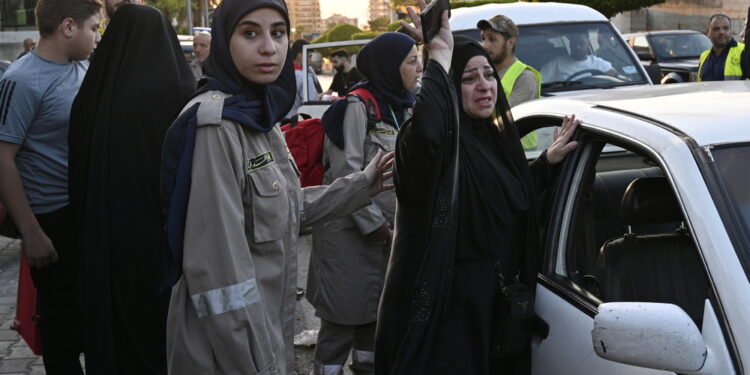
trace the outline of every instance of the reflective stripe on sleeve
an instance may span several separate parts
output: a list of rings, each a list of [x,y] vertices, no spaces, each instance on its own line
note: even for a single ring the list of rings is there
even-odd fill
[[[256,279],[254,278],[236,284],[191,295],[191,298],[197,314],[199,318],[216,315],[243,308],[260,301],[261,297],[257,285]]]

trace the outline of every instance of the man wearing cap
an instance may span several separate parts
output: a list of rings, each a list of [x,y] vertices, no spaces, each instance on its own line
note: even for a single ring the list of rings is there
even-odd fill
[[[539,72],[517,59],[515,55],[515,47],[519,33],[517,26],[507,17],[503,15],[498,15],[488,20],[480,20],[476,26],[481,30],[482,44],[490,56],[498,71],[504,91],[511,107],[533,99],[540,98],[540,87],[542,78]]]
[[[515,47],[519,33],[518,29],[512,20],[503,15],[497,15],[490,19],[478,21],[477,27],[481,30],[482,44],[487,51],[496,67],[501,80],[501,84],[511,108],[521,103],[540,97],[542,76],[538,71],[517,59],[515,55]],[[537,145],[536,133],[533,132],[522,139],[523,149],[534,149]]]

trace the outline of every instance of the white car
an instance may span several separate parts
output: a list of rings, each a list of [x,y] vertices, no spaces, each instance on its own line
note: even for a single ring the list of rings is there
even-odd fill
[[[561,125],[563,116],[574,112],[583,123],[576,136],[579,146],[558,169],[557,177],[544,198],[543,246],[539,251],[543,263],[536,290],[534,333],[532,340],[533,375],[719,374],[750,374],[750,168],[750,83],[735,81],[624,88],[613,91],[594,91],[533,101],[514,107],[513,114],[520,134]]]
[[[617,72],[617,77],[609,76],[605,72],[594,69],[585,69],[558,77],[542,75],[542,95],[556,95],[577,90],[613,88],[622,86],[651,84],[651,80],[638,59],[619,32],[605,16],[593,9],[582,5],[546,2],[518,2],[502,4],[487,4],[479,6],[460,8],[452,10],[450,24],[454,35],[465,35],[481,42],[480,32],[476,26],[479,21],[500,14],[507,16],[518,26],[520,35],[515,49],[516,55],[521,61],[542,72],[545,65],[557,58],[570,54],[570,37],[578,33],[588,36],[588,54],[609,62]]]

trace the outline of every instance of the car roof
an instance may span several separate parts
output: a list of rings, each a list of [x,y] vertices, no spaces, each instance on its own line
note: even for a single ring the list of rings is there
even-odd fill
[[[488,19],[498,14],[502,14],[510,18],[518,25],[522,25],[592,21],[598,22],[602,21],[606,22],[609,20],[596,10],[582,5],[547,2],[542,3],[516,2],[517,3],[494,4],[488,4],[472,7],[457,8],[451,11],[450,25],[453,31],[457,31],[469,29],[476,29],[477,22],[483,19]]]
[[[533,113],[582,113],[590,108],[611,110],[649,121],[654,120],[692,137],[700,146],[743,141],[750,141],[750,129],[747,125],[750,114],[750,82],[743,81],[684,83],[667,85],[627,87],[616,90],[602,90],[559,97],[553,97],[528,102],[513,109],[514,115],[521,116]]]
[[[654,30],[652,31],[643,31],[624,34],[623,33],[623,37],[647,35],[659,35],[670,34],[668,35],[675,34],[703,34],[699,32],[694,30]]]

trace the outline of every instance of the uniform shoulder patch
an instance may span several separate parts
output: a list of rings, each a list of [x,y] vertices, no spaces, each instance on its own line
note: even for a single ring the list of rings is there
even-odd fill
[[[395,136],[397,135],[396,131],[392,129],[376,128],[375,128],[370,131],[370,134],[375,135]]]

